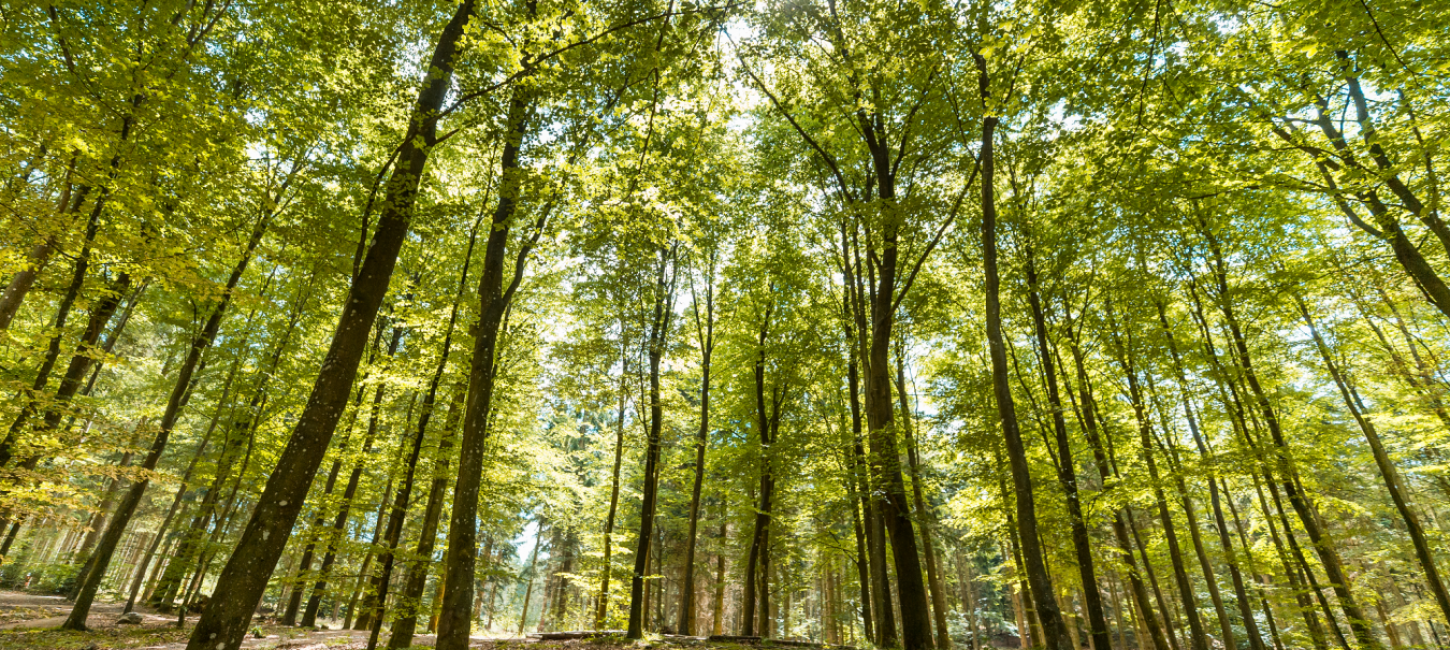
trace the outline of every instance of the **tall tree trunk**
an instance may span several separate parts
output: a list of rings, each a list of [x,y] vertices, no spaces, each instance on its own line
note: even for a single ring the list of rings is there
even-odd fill
[[[1009,465],[1016,497],[1016,519],[1027,578],[1035,597],[1035,605],[1044,629],[1044,644],[1052,650],[1072,650],[1063,618],[1052,595],[1055,593],[1048,575],[1044,556],[1038,541],[1036,509],[1026,451],[1019,429],[1009,382],[1010,373],[1007,362],[1002,331],[999,292],[1000,281],[997,265],[997,246],[996,213],[993,189],[993,134],[998,121],[995,116],[984,117],[980,163],[982,179],[982,234],[986,292],[986,321],[993,378],[994,394],[1008,454]],[[987,89],[985,62],[979,62],[983,79],[982,86]],[[907,605],[904,601],[901,606],[905,617]],[[909,643],[908,650],[914,650]]]
[[[1147,468],[1152,486],[1157,512],[1169,552],[1173,573],[1188,624],[1192,650],[1208,650],[1208,642],[1199,613],[1195,593],[1177,538],[1176,527],[1168,507],[1155,457],[1152,439],[1152,425],[1147,413],[1148,406],[1134,360],[1131,333],[1125,344],[1115,322],[1110,327],[1110,335],[1117,354],[1117,360],[1127,380],[1130,401],[1138,426],[1140,452]],[[1109,320],[1114,320],[1111,301],[1108,305]]]
[[[460,444],[458,477],[455,483],[448,541],[450,555],[439,616],[437,648],[441,650],[466,650],[472,623],[473,584],[477,559],[477,514],[484,448],[487,443],[498,367],[496,355],[502,323],[522,279],[531,248],[543,231],[546,212],[542,212],[531,237],[517,250],[511,281],[506,278],[507,247],[526,173],[521,158],[522,141],[529,131],[533,110],[531,92],[522,86],[515,86],[506,118],[507,130],[500,162],[499,199],[490,222],[478,292],[480,302],[470,369],[470,383]]]
[[[357,457],[342,496],[340,505],[327,538],[326,551],[310,596],[304,609],[300,624],[303,628],[315,626],[322,599],[326,592],[332,568],[337,556],[339,542],[346,536],[346,528],[351,507],[365,466],[374,463],[370,457],[378,431],[385,385],[380,382],[374,390],[368,426]],[[395,355],[402,335],[402,328],[394,325],[386,354],[390,358]]]
[[[1124,509],[1118,509],[1114,514],[1112,525],[1114,536],[1127,572],[1130,596],[1141,614],[1140,618],[1147,629],[1154,647],[1160,650],[1168,650],[1169,646],[1163,629],[1153,611],[1146,588],[1134,558],[1124,516]],[[1092,451],[1099,476],[1105,481],[1111,476],[1116,477],[1116,468],[1110,465],[1098,425],[1095,399],[1081,347],[1072,328],[1066,329],[1070,337],[1071,350],[1079,386],[1081,413],[1084,435]]]
[[[1078,481],[1058,385],[1057,371],[1051,346],[1048,339],[1045,311],[1041,300],[1033,246],[1029,243],[1024,246],[1024,260],[1036,341],[1039,350],[1055,437],[1059,480],[1064,492],[1071,526],[1073,543],[1083,589],[1092,646],[1098,650],[1111,650],[1109,631],[1098,588],[1094,560],[1091,552],[1090,539],[1082,511],[1078,489]]]
[[[72,558],[72,562],[76,559],[80,559],[82,564],[75,577],[75,583],[66,598],[74,600],[82,587],[89,572],[94,563],[94,556],[91,551],[104,532],[106,523],[115,503],[115,497],[128,481],[119,477],[112,479],[96,511],[88,523],[89,529]],[[123,469],[130,465],[134,453],[128,449],[114,466]],[[145,424],[145,417],[137,426],[137,435],[133,436],[129,446],[135,447],[139,440],[139,431]]]
[[[393,650],[400,650],[412,646],[412,638],[415,633],[422,596],[433,561],[432,557],[436,543],[438,525],[445,497],[449,474],[449,456],[455,429],[461,416],[463,400],[466,395],[466,385],[461,382],[455,387],[438,452],[438,458],[429,494],[415,555],[418,559],[410,568],[403,592],[398,601],[398,610],[392,628],[388,647]]]
[[[663,420],[663,405],[661,399],[660,368],[670,330],[677,270],[675,266],[676,244],[659,248],[653,300],[654,305],[649,328],[648,350],[650,417],[646,454],[640,525],[636,546],[635,566],[631,579],[629,619],[626,638],[635,639],[642,638],[646,611],[644,599],[646,564],[654,532],[654,519],[656,515],[659,466]]]
[[[526,579],[526,588],[523,599],[518,630],[518,634],[522,634],[527,622],[528,614],[535,578],[535,568],[537,563],[539,548],[543,543],[543,536],[542,532],[545,522],[542,516],[537,521],[538,526],[529,564],[520,576],[521,579]]]
[[[1219,305],[1231,334],[1243,378],[1253,394],[1276,449],[1276,461],[1280,483],[1318,555],[1357,642],[1369,650],[1379,650],[1380,644],[1370,625],[1369,620],[1357,603],[1331,535],[1319,524],[1308,496],[1299,489],[1293,479],[1295,469],[1293,465],[1289,446],[1283,435],[1278,416],[1260,382],[1253,365],[1246,341],[1231,304],[1226,269],[1218,241],[1209,228],[1205,226],[1202,231],[1209,244],[1215,277],[1219,292]]]
[[[359,610],[356,606],[361,593],[365,590],[370,566],[374,558],[374,550],[381,540],[384,529],[384,516],[388,503],[392,500],[394,475],[390,471],[388,480],[374,518],[375,524],[371,539],[365,550],[363,563],[356,580],[347,607],[347,617],[351,619],[356,612],[356,619],[351,626],[345,624],[344,628],[359,630],[369,629],[372,614],[371,610]],[[336,611],[336,604],[334,604],[334,614]]]
[[[1290,293],[1311,334],[1318,352],[1339,391],[1347,409],[1364,434],[1393,504],[1400,515],[1410,536],[1427,585],[1446,619],[1450,621],[1450,597],[1447,593],[1419,518],[1412,509],[1398,471],[1388,454],[1374,424],[1365,414],[1358,394],[1334,359],[1331,351],[1319,332],[1307,307],[1298,295]]]
[[[396,166],[386,188],[377,230],[351,287],[338,326],[313,390],[236,546],[220,576],[217,588],[188,641],[187,650],[235,650],[239,647],[272,572],[283,551],[311,483],[324,456],[350,391],[373,323],[382,304],[401,247],[408,232],[419,183],[436,137],[438,116],[451,83],[454,59],[474,8],[474,0],[464,0],[440,36],[427,67],[429,71],[412,112],[409,127],[399,146]]]
[[[438,362],[424,397],[420,414],[412,435],[408,456],[404,462],[404,475],[401,487],[397,491],[385,534],[375,594],[364,600],[364,608],[374,615],[367,648],[373,650],[377,644],[383,617],[381,609],[386,600],[392,573],[396,548],[399,544],[412,492],[417,466],[434,408],[439,387],[447,366],[460,303],[467,284],[468,274],[478,229],[477,223],[471,233],[444,337]]]
[[[1208,484],[1216,531],[1229,571],[1241,620],[1250,644],[1250,650],[1265,650],[1257,622],[1252,610],[1252,603],[1246,589],[1223,513],[1216,477],[1209,476]],[[1200,457],[1207,462],[1211,458],[1201,432],[1177,344],[1162,302],[1157,304],[1160,323],[1164,331],[1187,424]],[[1216,604],[1220,609],[1220,621],[1224,628],[1225,639],[1231,639],[1231,629],[1223,614],[1221,604]],[[1200,552],[1200,559],[1204,565],[1206,579],[1212,584],[1212,574],[1207,570],[1207,558]],[[1181,484],[1179,490],[1183,495],[1185,511],[1189,511],[1188,494]]]
[[[684,563],[677,629],[678,634],[689,636],[694,634],[696,613],[695,590],[695,553],[702,487],[704,475],[706,450],[710,428],[709,408],[710,404],[711,360],[714,344],[713,332],[714,324],[714,256],[711,252],[707,268],[705,295],[705,312],[702,317],[699,311],[699,296],[693,302],[701,353],[700,421],[697,437],[688,531],[684,544]]]
[[[619,401],[617,415],[615,448],[611,482],[610,503],[603,536],[603,558],[601,566],[601,582],[598,594],[594,619],[594,629],[604,629],[609,602],[609,591],[611,575],[612,536],[616,520],[619,496],[623,449],[626,393],[625,386],[627,356],[625,352],[626,343],[621,341]]]
[[[905,372],[905,348],[898,350],[896,386],[901,408],[902,428],[907,445],[909,467],[912,477],[913,499],[924,552],[929,592],[931,599],[936,630],[936,645],[943,650],[951,648],[952,644],[947,625],[945,595],[930,527],[935,519],[930,512],[923,494],[919,453],[914,430],[914,417],[906,387]]]
[[[725,577],[726,555],[717,548],[716,557],[716,569],[712,607],[712,620],[711,635],[720,635],[724,633]],[[728,520],[723,516],[724,505],[722,501],[722,509],[720,529],[717,544],[722,548],[728,536]]]
[[[145,473],[154,470],[166,448],[171,434],[189,397],[192,376],[204,365],[203,356],[215,339],[236,286],[245,272],[264,234],[271,215],[267,213],[260,217],[249,238],[242,256],[231,272],[219,302],[213,309],[201,332],[191,343],[187,356],[180,369],[160,422],[159,431],[140,467]],[[89,610],[120,539],[141,501],[149,484],[149,476],[143,473],[134,483],[118,506],[94,555],[93,565],[78,593],[72,610],[62,628],[72,630],[85,630]]]
[[[861,397],[862,391],[859,372],[860,363],[870,358],[868,339],[869,328],[866,315],[863,281],[860,271],[859,251],[851,245],[842,225],[842,255],[847,261],[842,267],[846,283],[845,325],[845,345],[854,348],[854,353],[848,353],[848,393],[851,416],[853,441],[852,448],[855,471],[853,480],[857,481],[864,521],[870,579],[870,597],[862,613],[874,613],[874,634],[872,625],[867,626],[867,634],[877,646],[894,647],[898,642],[885,559],[885,532],[878,493],[875,487],[881,482],[872,459],[866,454]]]

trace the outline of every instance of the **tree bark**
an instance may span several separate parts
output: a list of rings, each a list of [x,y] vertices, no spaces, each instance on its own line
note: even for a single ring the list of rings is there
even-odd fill
[[[1208,484],[1216,531],[1229,571],[1241,620],[1250,644],[1250,650],[1265,650],[1261,634],[1252,610],[1252,604],[1243,580],[1221,505],[1221,500],[1216,478],[1210,475]],[[1187,424],[1200,457],[1206,461],[1212,459],[1201,433],[1179,351],[1164,305],[1160,302],[1157,306],[1160,324],[1162,325],[1173,366],[1176,381]],[[1233,638],[1220,606],[1220,617],[1226,639]],[[1183,495],[1185,511],[1190,509],[1186,489],[1180,485],[1180,491]],[[1204,565],[1206,578],[1212,582],[1206,559],[1200,551],[1200,558]]]
[[[213,309],[202,330],[191,343],[187,356],[180,369],[160,422],[159,431],[140,467],[145,473],[154,470],[166,448],[169,438],[188,400],[192,377],[204,364],[203,355],[215,340],[235,289],[248,267],[272,217],[268,213],[259,218],[251,233],[241,258],[233,268],[219,302]],[[117,508],[93,557],[93,565],[79,590],[70,614],[62,627],[71,630],[85,630],[90,607],[122,535],[140,503],[150,482],[146,474],[142,474],[131,487]]]
[[[644,580],[656,516],[659,466],[663,420],[663,405],[661,399],[660,368],[670,330],[677,270],[675,264],[677,245],[671,245],[655,251],[658,257],[648,344],[650,419],[648,430],[640,526],[636,544],[635,566],[631,579],[631,591],[628,626],[626,638],[635,639],[643,638],[645,609]]]
[[[614,457],[611,483],[610,502],[603,537],[603,558],[601,566],[601,582],[598,594],[594,619],[594,629],[604,629],[609,602],[609,591],[611,575],[612,536],[616,520],[620,487],[624,434],[626,392],[625,387],[627,357],[625,351],[627,343],[621,340],[621,368]],[[620,334],[623,338],[623,328]]]
[[[710,427],[709,409],[710,405],[711,360],[714,344],[714,258],[711,250],[707,269],[705,295],[705,311],[702,319],[700,312],[698,295],[694,301],[694,310],[701,352],[700,422],[697,437],[689,520],[684,552],[684,564],[677,633],[686,636],[693,635],[695,627],[695,551],[707,446]]]
[[[1009,382],[1009,372],[1002,332],[999,292],[1000,281],[997,265],[997,247],[996,212],[993,188],[993,135],[997,122],[997,117],[989,116],[983,119],[981,159],[983,221],[982,225],[983,259],[986,281],[986,321],[993,378],[994,394],[1007,450],[1010,470],[1016,495],[1017,523],[1021,547],[1028,581],[1035,596],[1035,604],[1046,638],[1042,642],[1051,650],[1072,650],[1063,618],[1053,597],[1054,591],[1046,567],[1045,559],[1038,541],[1037,518],[1029,467],[1024,444],[1019,429]],[[982,72],[984,93],[987,86],[984,62],[979,62]],[[904,617],[907,604],[902,602]]]
[[[454,59],[474,8],[473,0],[464,0],[440,36],[427,67],[429,71],[411,115],[410,126],[398,149],[398,165],[388,181],[377,230],[351,287],[337,329],[314,387],[293,431],[219,580],[217,588],[189,639],[187,650],[237,650],[247,630],[254,610],[283,551],[311,483],[324,456],[351,389],[372,326],[384,298],[401,247],[408,232],[419,183],[436,137],[438,115],[451,83]]]
[[[1147,629],[1154,648],[1168,650],[1169,646],[1163,629],[1153,611],[1147,590],[1135,561],[1124,518],[1124,509],[1115,510],[1112,526],[1119,550],[1127,572],[1130,596],[1142,614],[1140,618]],[[1116,477],[1116,468],[1110,464],[1106,454],[1098,424],[1095,399],[1082,351],[1073,329],[1069,327],[1067,331],[1070,337],[1072,354],[1079,385],[1080,405],[1084,435],[1092,451],[1099,476],[1104,480],[1111,476]]]

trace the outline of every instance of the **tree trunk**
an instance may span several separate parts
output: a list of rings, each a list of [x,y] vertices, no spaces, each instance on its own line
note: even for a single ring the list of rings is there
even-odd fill
[[[875,486],[879,483],[875,468],[866,453],[863,426],[859,364],[870,356],[867,340],[868,327],[863,302],[859,260],[853,264],[849,262],[842,266],[847,287],[845,308],[846,346],[855,348],[855,353],[848,353],[848,394],[851,411],[853,463],[855,474],[852,480],[857,481],[864,521],[870,579],[869,599],[863,602],[863,614],[874,614],[874,633],[871,623],[866,626],[867,635],[877,646],[894,647],[897,643],[895,620],[890,595],[885,557],[885,533]],[[842,256],[848,260],[858,257],[850,245],[843,225],[842,234]]]
[[[237,650],[246,632],[255,609],[288,539],[352,387],[358,365],[408,231],[417,190],[436,134],[438,115],[451,84],[453,60],[473,10],[473,0],[464,0],[441,34],[427,67],[429,71],[413,110],[408,131],[399,147],[397,166],[387,184],[377,230],[355,278],[328,353],[308,401],[235,549],[219,578],[218,587],[190,637],[187,650]]]
[[[350,509],[358,487],[364,467],[374,462],[368,457],[372,452],[378,429],[384,388],[380,382],[375,389],[367,431],[360,447],[359,455],[350,474],[342,496],[340,505],[327,538],[326,551],[310,596],[304,609],[300,624],[303,628],[315,626],[317,616],[331,576],[331,571],[337,556],[337,545],[345,536]],[[402,334],[401,327],[394,326],[387,353],[390,358],[395,354]]]
[[[1176,528],[1167,505],[1166,497],[1161,487],[1162,483],[1153,451],[1151,424],[1147,414],[1148,407],[1133,357],[1131,332],[1126,346],[1117,329],[1117,323],[1112,323],[1110,333],[1117,355],[1117,360],[1127,380],[1130,401],[1138,426],[1140,450],[1152,484],[1156,509],[1168,548],[1176,585],[1181,598],[1189,629],[1191,647],[1195,650],[1208,650],[1208,643],[1199,614],[1195,594],[1178,542]],[[1108,308],[1109,318],[1114,319],[1112,306],[1110,302]]]
[[[658,267],[656,271],[653,313],[650,321],[648,354],[650,414],[641,509],[641,520],[636,546],[635,566],[631,579],[631,592],[627,638],[634,639],[642,638],[646,611],[644,604],[644,576],[647,570],[647,560],[654,532],[654,519],[656,515],[659,466],[663,420],[663,405],[661,400],[660,367],[670,329],[675,283],[674,261],[677,248],[672,245],[658,249]]]
[[[1028,244],[1024,246],[1024,260],[1036,341],[1039,349],[1055,437],[1059,480],[1064,492],[1072,533],[1073,543],[1083,589],[1092,645],[1096,650],[1110,650],[1109,630],[1103,611],[1091,549],[1089,536],[1082,512],[1078,489],[1078,482],[1060,395],[1054,358],[1048,338],[1045,314],[1040,294],[1033,246]]]
[[[1358,394],[1334,360],[1328,346],[1320,334],[1315,323],[1302,299],[1296,294],[1290,293],[1311,334],[1321,358],[1335,383],[1347,408],[1365,436],[1392,502],[1400,515],[1410,536],[1426,582],[1443,615],[1450,621],[1450,598],[1443,583],[1422,525],[1410,505],[1398,471],[1388,454],[1373,423],[1365,414]]]
[[[947,626],[945,593],[938,565],[938,560],[929,526],[936,520],[928,508],[923,494],[919,454],[914,431],[914,418],[906,388],[904,349],[899,349],[897,357],[897,368],[896,387],[902,413],[902,429],[907,442],[909,469],[912,477],[913,498],[924,553],[929,592],[932,604],[933,617],[936,628],[936,646],[944,650],[951,648],[952,644]]]
[[[1016,499],[1016,517],[1021,547],[1028,581],[1035,596],[1035,604],[1046,638],[1042,642],[1051,650],[1073,650],[1063,619],[1053,597],[1054,591],[1046,567],[1045,559],[1038,541],[1036,510],[1026,451],[1018,426],[1009,380],[1009,371],[1003,339],[999,293],[1000,280],[997,267],[997,247],[996,214],[993,190],[993,135],[998,118],[988,116],[983,121],[981,159],[983,221],[982,226],[983,258],[986,280],[986,319],[995,398],[1005,440]],[[904,617],[907,604],[902,602]]]
[[[1357,603],[1349,580],[1329,532],[1319,525],[1308,496],[1299,490],[1293,479],[1294,471],[1290,449],[1282,433],[1277,413],[1270,402],[1255,372],[1247,345],[1229,299],[1226,270],[1218,242],[1206,226],[1203,230],[1213,257],[1214,273],[1219,289],[1220,307],[1232,336],[1243,377],[1256,399],[1276,450],[1276,462],[1281,484],[1319,557],[1342,609],[1359,644],[1371,650],[1378,650],[1380,644],[1362,610]]]
[[[611,573],[612,536],[616,520],[619,496],[624,436],[625,406],[626,393],[625,386],[626,374],[625,369],[626,357],[622,340],[621,349],[621,370],[614,456],[611,484],[610,504],[606,520],[603,538],[603,558],[601,566],[601,582],[597,600],[594,621],[594,629],[604,629],[609,602],[609,592]]]
[[[376,647],[383,618],[382,606],[387,597],[395,556],[394,550],[399,544],[412,492],[417,466],[434,408],[438,390],[447,366],[460,303],[467,283],[468,273],[477,233],[477,226],[471,233],[459,282],[441,346],[439,360],[429,384],[413,434],[408,456],[404,463],[404,475],[401,487],[397,491],[385,534],[375,595],[364,601],[364,608],[374,614],[367,649],[372,650]]]
[[[1216,478],[1210,476],[1208,483],[1216,531],[1230,573],[1241,620],[1250,644],[1250,650],[1265,650],[1261,634],[1252,610],[1252,604],[1243,580],[1221,505],[1221,501]],[[1159,302],[1157,306],[1160,323],[1163,327],[1188,428],[1201,458],[1207,462],[1211,457],[1199,428],[1198,420],[1190,394],[1186,376],[1173,333],[1163,304]],[[1221,624],[1225,627],[1225,639],[1231,639],[1231,631],[1219,603]],[[1185,512],[1190,508],[1186,490],[1181,484],[1179,490],[1183,495]],[[1204,563],[1206,577],[1211,576],[1207,568],[1207,560],[1200,550],[1200,560]],[[1201,550],[1201,545],[1195,547]]]
[[[438,525],[442,509],[449,476],[449,454],[452,447],[453,433],[461,416],[462,406],[467,387],[460,382],[454,389],[454,393],[438,450],[437,464],[432,481],[415,555],[418,559],[410,568],[399,602],[388,646],[391,650],[400,650],[412,646],[412,638],[415,633],[422,596],[433,562],[432,558],[436,542]]]
[[[438,650],[466,650],[471,626],[472,589],[477,557],[477,512],[484,448],[490,433],[489,426],[497,372],[496,351],[502,322],[522,278],[530,247],[527,243],[518,251],[511,280],[505,289],[507,246],[525,174],[520,155],[524,136],[529,130],[533,110],[532,99],[523,87],[516,86],[509,104],[505,142],[501,156],[499,200],[489,225],[482,272],[478,287],[480,302],[470,369],[470,383],[460,444],[458,477],[455,483],[448,541],[450,555],[439,617],[437,645]],[[544,225],[538,222],[534,234],[535,242]]]
[[[698,296],[695,301],[695,312],[701,347],[701,360],[700,423],[697,435],[696,452],[687,537],[684,542],[684,565],[677,633],[686,636],[694,635],[696,611],[695,594],[695,551],[702,489],[709,432],[710,380],[711,359],[714,343],[713,335],[714,319],[713,301],[714,289],[713,256],[711,257],[705,293],[706,309],[702,320],[698,310]]]
[[[532,594],[539,548],[542,544],[543,536],[542,531],[545,524],[544,520],[541,516],[537,521],[538,527],[536,531],[535,543],[531,553],[531,560],[519,578],[523,579],[527,577],[525,594],[523,600],[519,624],[517,633],[522,635],[527,621],[529,605]]]
[[[192,376],[204,365],[202,357],[216,337],[233,293],[263,236],[270,218],[269,214],[259,219],[251,234],[241,258],[231,272],[219,303],[213,309],[201,332],[191,343],[187,356],[180,369],[160,422],[159,431],[140,467],[145,473],[154,470],[166,448],[171,434],[189,397]],[[71,630],[85,630],[89,610],[120,539],[142,499],[149,484],[149,479],[144,473],[131,487],[119,505],[94,555],[93,566],[80,589],[69,617],[62,627]]]
[[[1169,646],[1163,629],[1154,615],[1148,594],[1134,557],[1124,517],[1124,508],[1114,512],[1112,527],[1127,573],[1131,598],[1142,614],[1141,618],[1155,649],[1168,650]],[[1084,435],[1092,451],[1099,476],[1104,480],[1111,476],[1116,476],[1116,468],[1109,463],[1098,425],[1095,399],[1081,347],[1070,326],[1067,330],[1070,337],[1071,350],[1079,386],[1081,415]]]

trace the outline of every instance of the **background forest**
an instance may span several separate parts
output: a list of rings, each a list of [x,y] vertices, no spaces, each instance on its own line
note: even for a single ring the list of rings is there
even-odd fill
[[[0,586],[65,595],[76,603],[64,627],[84,630],[92,606],[106,601],[191,616],[190,650],[237,648],[255,620],[369,630],[374,645],[405,649],[424,633],[457,650],[474,634],[590,629],[802,639],[857,647],[1250,650],[1446,647],[1450,601],[1440,570],[1450,553],[1450,229],[1441,213],[1450,120],[1450,5],[1441,0],[991,2],[987,0],[408,0],[62,0],[0,4]]]

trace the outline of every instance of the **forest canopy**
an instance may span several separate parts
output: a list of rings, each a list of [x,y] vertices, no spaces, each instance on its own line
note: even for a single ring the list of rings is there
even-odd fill
[[[412,0],[58,0],[0,4],[0,588],[65,596],[68,630],[86,630],[109,603],[181,619],[189,650],[235,650],[257,624],[358,629],[371,647],[464,649],[478,636],[611,629],[630,639],[709,635],[872,648],[1245,650],[1430,648],[1450,645],[1450,594],[1439,568],[1450,554],[1450,228],[1441,212],[1450,122],[1450,3],[1440,0],[994,2],[987,0]]]

